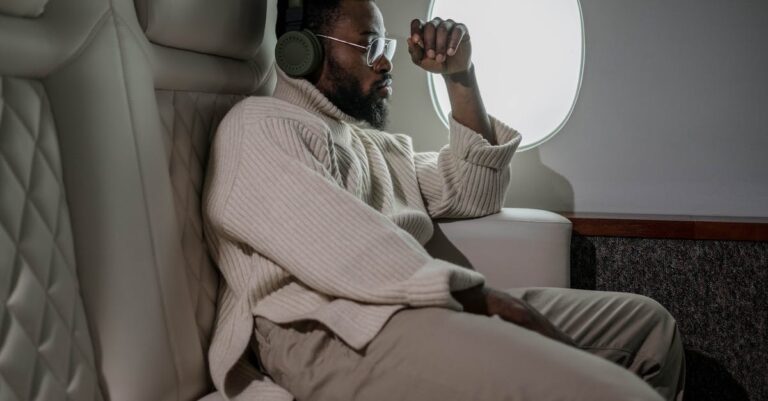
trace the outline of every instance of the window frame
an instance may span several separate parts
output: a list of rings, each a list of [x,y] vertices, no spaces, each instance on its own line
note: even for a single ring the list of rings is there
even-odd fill
[[[585,67],[586,53],[586,38],[583,11],[580,0],[575,0],[576,2],[581,30],[581,61],[579,64],[579,71],[576,89],[570,108],[561,121],[552,131],[534,142],[523,144],[518,147],[518,151],[526,151],[537,147],[551,139],[561,131],[572,115],[579,98],[581,90]],[[448,119],[447,113],[444,113],[438,99],[435,81],[439,75],[426,72],[429,93],[434,110],[440,120],[446,127],[450,127],[450,123]],[[434,19],[434,11],[435,5],[438,0],[430,0],[427,15],[428,20]],[[522,131],[524,140],[526,134]]]

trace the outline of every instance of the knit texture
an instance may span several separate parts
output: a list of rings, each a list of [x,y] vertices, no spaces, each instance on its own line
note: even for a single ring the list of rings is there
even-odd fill
[[[373,130],[339,110],[307,80],[289,78],[278,69],[278,83],[273,97],[250,97],[237,104],[223,120],[214,139],[208,168],[203,203],[207,241],[224,279],[218,303],[217,320],[209,353],[211,373],[216,387],[228,399],[267,400],[293,400],[292,395],[245,362],[244,356],[252,335],[254,316],[261,316],[279,324],[309,319],[321,322],[353,349],[363,349],[396,311],[406,307],[440,307],[462,310],[450,293],[484,283],[481,274],[430,256],[423,247],[433,234],[432,218],[457,218],[478,217],[498,212],[502,207],[510,176],[509,163],[521,139],[517,132],[492,118],[496,147],[480,135],[452,119],[448,144],[438,152],[413,152],[410,136]]]

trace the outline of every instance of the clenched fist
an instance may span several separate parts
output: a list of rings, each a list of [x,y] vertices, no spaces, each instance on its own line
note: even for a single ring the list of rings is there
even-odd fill
[[[407,40],[409,52],[414,63],[429,72],[446,75],[464,72],[470,69],[471,63],[471,44],[468,29],[464,24],[458,23],[450,19],[446,20],[436,18],[426,23],[417,18],[411,21],[411,34]]]

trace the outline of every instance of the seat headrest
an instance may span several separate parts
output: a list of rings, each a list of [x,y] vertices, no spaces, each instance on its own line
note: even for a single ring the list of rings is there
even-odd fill
[[[48,0],[2,0],[0,3],[0,14],[3,14],[15,17],[34,18],[42,15]]]
[[[182,2],[175,0],[135,0],[139,22],[150,42],[160,45],[174,48],[244,60],[250,60],[257,54],[262,44],[268,24],[268,14],[274,14],[267,8],[274,5],[272,1],[264,0],[186,0]]]

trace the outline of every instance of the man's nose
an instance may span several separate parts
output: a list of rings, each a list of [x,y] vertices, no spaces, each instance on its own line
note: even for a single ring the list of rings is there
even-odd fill
[[[393,67],[392,62],[385,55],[381,55],[373,64],[374,71],[378,73],[383,73],[390,72]]]

